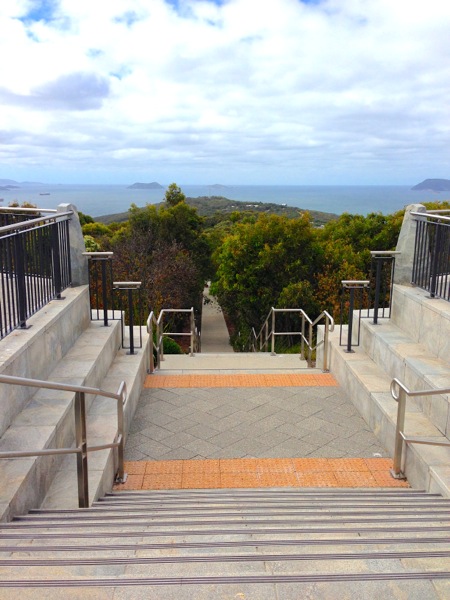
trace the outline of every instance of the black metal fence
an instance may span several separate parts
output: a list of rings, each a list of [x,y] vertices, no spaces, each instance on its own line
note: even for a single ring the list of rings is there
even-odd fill
[[[134,354],[136,347],[143,348],[142,336],[143,312],[141,290],[141,282],[114,282],[113,271],[113,252],[83,252],[88,259],[89,271],[89,285],[91,316],[92,321],[103,321],[103,326],[109,326],[109,321],[118,320],[122,321],[122,347],[130,350],[129,354]],[[134,326],[139,327],[139,341],[135,341]],[[125,328],[128,324],[128,342],[125,341]]]
[[[1,213],[0,222],[8,223],[0,228],[0,338],[4,337],[16,328],[26,328],[28,318],[52,300],[60,298],[62,291],[71,285],[71,273],[69,231],[69,220],[71,212],[36,217],[36,212],[24,213],[20,211],[16,214],[9,212]]]
[[[417,221],[412,279],[412,283],[425,290],[430,292],[430,296],[444,299],[450,302],[450,218],[440,215],[427,213],[425,217]]]

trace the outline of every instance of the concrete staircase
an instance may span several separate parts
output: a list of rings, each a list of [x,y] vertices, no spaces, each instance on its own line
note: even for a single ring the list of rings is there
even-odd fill
[[[450,501],[437,495],[407,489],[387,490],[280,489],[123,492],[106,495],[90,509],[35,511],[0,526],[0,598],[128,598],[174,598],[178,600],[216,598],[274,599],[323,598],[443,599],[450,597]]]
[[[431,299],[425,291],[396,283],[394,287],[391,319],[380,319],[378,325],[373,325],[372,319],[361,319],[361,346],[353,348],[354,353],[345,353],[345,346],[339,346],[339,328],[331,335],[330,367],[332,372],[384,446],[393,453],[397,405],[390,393],[390,383],[395,376],[412,391],[450,387],[450,303],[437,299]],[[406,448],[404,470],[412,487],[435,491],[450,497],[450,448],[408,444]],[[448,395],[438,395],[407,400],[406,435],[424,437],[438,441],[448,441],[450,430],[450,399]]]
[[[104,327],[103,322],[90,320],[89,295],[87,286],[67,289],[62,300],[52,302],[29,320],[29,329],[15,331],[1,342],[0,370],[3,374],[106,389],[116,392],[122,379],[127,383],[128,398],[124,408],[127,432],[141,391],[148,364],[145,347],[135,355],[129,357],[121,346],[120,321],[112,321],[110,327]],[[1,384],[2,410],[0,421],[0,451],[23,451],[70,447],[74,440],[74,393],[20,387]],[[6,520],[40,506],[77,507],[76,455],[70,455],[64,458],[52,456],[0,460],[0,520]],[[114,401],[87,396],[88,422],[88,444],[93,445],[112,442],[117,429],[117,409]],[[111,488],[115,469],[113,451],[105,450],[89,455],[90,496],[93,500]]]

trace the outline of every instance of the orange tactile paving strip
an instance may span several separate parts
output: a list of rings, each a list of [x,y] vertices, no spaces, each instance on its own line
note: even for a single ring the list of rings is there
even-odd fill
[[[145,380],[144,387],[149,388],[209,388],[232,387],[296,387],[319,386],[337,386],[338,384],[334,377],[330,374],[326,373],[314,374],[262,374],[237,373],[233,374],[197,374],[175,375],[160,375],[156,374],[148,375]]]
[[[296,487],[333,487],[346,488],[409,487],[408,481],[393,479],[388,471],[392,466],[392,460],[384,458],[300,458],[266,459],[249,458],[244,459],[175,460],[161,461],[137,461],[125,463],[125,469],[128,474],[128,478],[125,484],[116,484],[114,490],[133,490],[231,488]]]

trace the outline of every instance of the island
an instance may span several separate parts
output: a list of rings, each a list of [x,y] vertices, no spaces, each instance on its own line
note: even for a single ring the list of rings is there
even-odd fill
[[[164,189],[164,186],[160,185],[159,183],[155,182],[147,183],[137,182],[126,188],[128,189]]]
[[[412,190],[419,191],[430,191],[437,192],[446,191],[450,191],[450,180],[446,179],[427,179],[422,182],[411,188]]]

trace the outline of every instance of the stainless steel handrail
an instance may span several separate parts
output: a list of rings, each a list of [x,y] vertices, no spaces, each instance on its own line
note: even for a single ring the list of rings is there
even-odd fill
[[[275,340],[276,336],[291,335],[299,335],[301,347],[300,357],[305,358],[305,346],[307,350],[307,360],[310,365],[312,361],[312,352],[320,346],[324,345],[323,371],[328,371],[328,334],[334,330],[334,319],[327,311],[323,311],[313,322],[303,309],[290,309],[292,308],[279,309],[272,307],[264,323],[259,332],[255,337],[256,349],[260,351],[267,351],[270,340],[271,346],[271,354],[275,356]],[[301,331],[285,332],[276,332],[276,313],[297,313],[301,315]],[[325,317],[324,338],[319,343],[313,346],[313,328]]]
[[[441,219],[446,221],[450,221],[450,216],[445,216],[441,213],[448,212],[444,210],[441,211],[439,211],[433,212],[435,211],[419,212],[412,212],[410,213],[411,215],[424,218],[425,217],[427,217],[431,219]]]
[[[77,475],[79,508],[89,508],[88,471],[88,452],[97,451],[110,448],[118,448],[118,468],[116,478],[116,482],[123,482],[127,479],[124,470],[124,420],[123,409],[127,396],[126,383],[122,380],[116,393],[96,388],[72,385],[5,375],[0,375],[0,383],[55,390],[75,392],[74,408],[75,414],[75,447],[16,452],[0,452],[0,459],[5,459],[54,455],[77,454]],[[86,431],[86,417],[85,394],[104,397],[117,400],[118,431],[112,443],[88,447]]]
[[[199,351],[200,339],[200,335],[196,327],[195,322],[194,308],[192,307],[189,309],[162,309],[157,319],[154,311],[151,311],[147,320],[147,332],[151,339],[152,344],[151,348],[150,357],[149,373],[153,373],[156,368],[160,368],[160,364],[164,359],[163,336],[190,336],[190,356],[194,356],[194,352]],[[164,331],[164,317],[166,313],[190,313],[190,332],[174,332]],[[153,340],[153,326],[155,327],[156,335],[156,341]],[[156,366],[153,352],[154,350],[156,354]]]
[[[417,437],[407,437],[404,433],[406,405],[406,400],[407,396],[412,397],[441,395],[450,393],[450,388],[446,388],[411,391],[401,382],[395,377],[391,383],[390,387],[391,395],[398,404],[397,413],[393,467],[390,474],[397,479],[404,479],[406,478],[402,470],[402,461],[403,443],[413,443],[439,446],[450,447],[450,441],[446,442]]]
[[[46,222],[53,221],[62,220],[63,217],[68,217],[73,215],[73,211],[69,211],[65,212],[59,212],[51,215],[38,217],[38,218],[26,220],[18,223],[0,227],[0,234],[6,233],[20,229],[25,229],[42,222]]]

